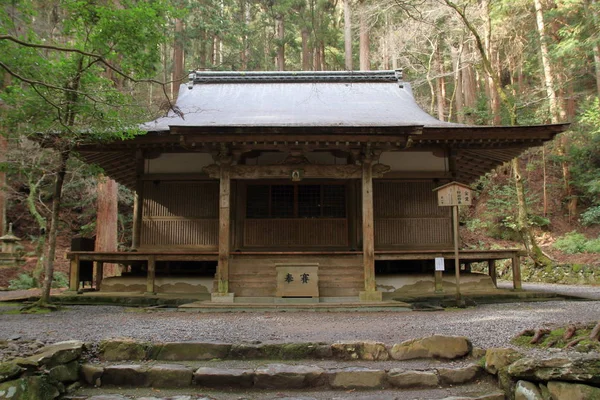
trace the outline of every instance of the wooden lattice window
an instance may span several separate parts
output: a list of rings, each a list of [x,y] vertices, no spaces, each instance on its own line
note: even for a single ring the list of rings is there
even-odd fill
[[[346,218],[346,186],[342,184],[288,184],[278,185],[247,185],[246,206],[246,218],[250,219],[271,218]]]

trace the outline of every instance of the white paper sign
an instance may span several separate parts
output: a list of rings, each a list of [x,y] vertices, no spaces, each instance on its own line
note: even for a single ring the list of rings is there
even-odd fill
[[[436,257],[435,260],[435,271],[444,271],[445,269],[444,257]]]

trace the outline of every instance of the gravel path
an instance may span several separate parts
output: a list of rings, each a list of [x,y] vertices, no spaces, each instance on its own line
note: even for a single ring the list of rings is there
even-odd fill
[[[93,342],[112,337],[128,337],[155,342],[161,341],[262,342],[332,342],[340,340],[374,340],[391,343],[434,334],[463,335],[471,339],[475,346],[485,348],[509,345],[510,338],[524,329],[545,326],[553,326],[579,322],[588,322],[600,320],[600,303],[593,301],[550,301],[484,305],[473,308],[428,312],[278,312],[256,313],[185,313],[166,309],[149,311],[112,306],[71,306],[59,312],[38,315],[0,314],[0,341],[18,337],[24,340],[36,340],[47,343],[71,339],[76,339]],[[597,299],[600,288],[582,287]]]
[[[534,291],[541,292],[556,293],[568,296],[575,296],[600,300],[600,286],[576,285],[548,284],[549,283],[523,283],[523,289],[527,291]],[[498,287],[505,289],[512,289],[512,282],[504,281],[498,281]]]

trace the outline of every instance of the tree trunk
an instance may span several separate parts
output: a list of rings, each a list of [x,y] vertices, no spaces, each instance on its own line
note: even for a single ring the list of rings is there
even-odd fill
[[[175,36],[173,46],[173,66],[171,90],[173,100],[177,98],[181,81],[184,75],[183,69],[184,67],[184,53],[182,40],[183,30],[183,23],[181,19],[175,19]]]
[[[320,43],[316,41],[314,48],[314,60],[313,58],[314,64],[314,70],[317,71],[322,71],[323,69],[323,64],[321,50]]]
[[[437,76],[435,84],[436,92],[437,116],[440,121],[445,121],[446,106],[445,91],[444,71],[442,59],[440,49],[440,41],[442,41],[441,37],[436,43],[434,54],[434,66],[435,72]]]
[[[60,159],[56,177],[52,205],[50,221],[50,229],[48,235],[46,250],[46,257],[44,261],[44,279],[41,296],[39,302],[40,305],[47,305],[50,301],[50,294],[53,277],[58,227],[62,193],[63,186],[67,169],[67,162],[69,158],[70,152],[64,150],[60,152]]]
[[[353,70],[352,43],[352,36],[351,13],[350,0],[344,0],[344,37],[345,59],[345,69],[350,71]]]
[[[277,48],[276,65],[278,71],[285,71],[285,30],[284,19],[283,15],[278,15],[276,18],[276,26],[277,44]]]
[[[463,43],[461,42],[458,47],[451,46],[451,52],[452,62],[454,69],[454,106],[457,123],[464,123],[463,104],[463,81],[461,67],[462,69],[461,60],[463,48]]]
[[[558,123],[560,119],[560,107],[556,94],[553,68],[550,59],[547,41],[548,41],[543,14],[542,5],[540,0],[534,0],[534,4],[536,13],[536,20],[540,46],[540,50],[543,68],[544,78],[544,82],[550,108],[551,122],[554,123]]]
[[[312,59],[311,54],[311,50],[309,44],[309,37],[310,33],[309,32],[308,27],[303,27],[301,31],[302,49],[302,70],[307,71],[311,70]]]
[[[364,0],[359,3],[360,23],[359,47],[360,71],[366,71],[370,70],[370,41],[368,21],[366,0]]]
[[[543,267],[552,266],[552,261],[542,253],[536,242],[528,222],[528,213],[523,182],[519,164],[519,160],[516,158],[512,160],[512,166],[514,175],[517,198],[518,215],[517,216],[517,228],[529,257],[532,259],[537,267]]]
[[[95,251],[103,252],[101,251],[112,252],[117,251],[118,211],[118,184],[113,180],[104,176],[100,176],[98,181],[97,188],[97,211],[96,234]],[[104,264],[104,275],[108,277],[118,275],[118,268],[116,264]]]

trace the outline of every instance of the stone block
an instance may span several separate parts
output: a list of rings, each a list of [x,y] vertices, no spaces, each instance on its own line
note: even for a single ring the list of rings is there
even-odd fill
[[[223,388],[224,387],[235,387],[248,388],[252,387],[254,379],[254,371],[249,369],[225,369],[217,368],[201,367],[194,372],[194,381],[197,385],[205,387]]]
[[[353,360],[358,359],[372,361],[384,361],[389,359],[389,354],[385,344],[379,342],[369,341],[359,341],[355,342],[348,342],[346,343],[342,342],[331,344],[332,355],[337,358],[349,360]]]
[[[127,338],[118,338],[116,339],[110,339],[101,342],[99,348],[99,356],[102,360],[109,361],[139,361],[144,360],[148,357],[148,353],[150,345],[146,343],[140,342]]]
[[[360,302],[382,302],[382,298],[383,292],[377,291],[360,291],[359,294],[359,298]]]
[[[156,346],[152,356],[157,360],[166,361],[195,361],[200,360],[223,359],[227,358],[232,346],[231,344],[215,343],[189,342],[176,342],[172,343],[166,343]]]
[[[57,381],[62,382],[73,382],[78,380],[79,376],[79,362],[76,360],[66,364],[57,365],[49,370],[49,376]]]
[[[485,364],[485,369],[488,373],[493,374],[497,374],[500,369],[508,366],[523,357],[523,355],[517,351],[509,348],[491,348],[486,351]]]
[[[386,380],[386,372],[382,370],[373,369],[361,367],[351,367],[347,368],[328,371],[328,373],[330,386],[335,389],[378,389],[383,388]]]
[[[102,377],[102,385],[104,386],[109,385],[131,387],[149,387],[148,376],[146,372],[146,368],[140,365],[116,365],[114,366],[109,366],[105,367]]]
[[[551,395],[553,400],[595,400],[600,399],[600,388],[582,384],[553,381],[549,381],[547,385],[548,390]]]
[[[435,335],[428,337],[406,341],[398,344],[394,344],[390,352],[393,359],[399,360],[403,360],[419,358],[438,358],[453,359],[463,357],[469,353],[471,349],[471,344],[467,338],[456,336],[448,336]]]
[[[285,360],[294,360],[312,358],[320,358],[330,347],[326,345],[320,345],[316,343],[285,343],[280,345],[279,358]]]
[[[254,379],[254,386],[258,388],[271,389],[297,389],[309,387],[320,386],[323,384],[324,370],[318,367],[313,366],[278,364],[270,364],[256,369]]]
[[[100,366],[92,364],[82,364],[80,370],[80,376],[83,381],[88,384],[93,386],[100,387],[102,383],[101,379],[104,371],[104,368]]]
[[[77,359],[81,356],[85,344],[81,341],[73,340],[71,341],[66,341],[57,343],[44,347],[36,354],[27,358],[30,360],[41,365],[45,365],[49,367],[55,366],[61,364],[65,364]]]
[[[473,364],[465,367],[459,368],[438,368],[437,370],[440,380],[440,384],[447,384],[451,385],[458,384],[463,384],[475,380],[482,371],[482,368],[478,365]]]
[[[243,360],[248,359],[258,359],[263,358],[263,354],[261,350],[261,346],[253,344],[233,344],[230,350],[229,354],[229,358],[234,359],[239,359]]]
[[[516,382],[515,391],[515,400],[544,400],[538,387],[536,384],[526,381],[521,381]]]
[[[211,293],[211,302],[216,303],[234,303],[234,293]]]
[[[413,387],[420,388],[438,387],[439,381],[438,375],[432,371],[409,371],[397,369],[392,369],[388,372],[387,377],[388,381],[392,386],[400,388],[411,388]]]
[[[182,365],[177,365],[169,364],[167,365],[154,365],[147,370],[148,385],[154,388],[179,388],[191,386],[193,373],[192,368]]]
[[[596,385],[600,385],[600,355],[591,354],[589,355],[573,355],[561,357],[540,359],[532,358],[523,358],[515,362],[508,367],[508,373],[513,379],[539,381],[565,381],[587,383]]]

